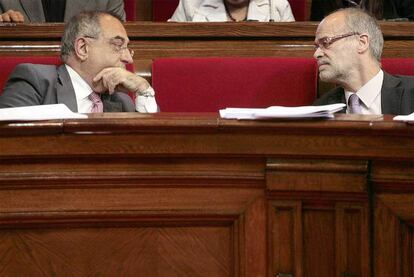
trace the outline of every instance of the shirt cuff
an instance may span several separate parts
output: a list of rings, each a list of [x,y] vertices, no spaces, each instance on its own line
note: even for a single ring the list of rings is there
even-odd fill
[[[150,85],[146,90],[139,92],[136,93],[135,103],[136,111],[140,112],[141,113],[154,113],[158,112],[158,106],[155,99],[155,92],[154,90]]]

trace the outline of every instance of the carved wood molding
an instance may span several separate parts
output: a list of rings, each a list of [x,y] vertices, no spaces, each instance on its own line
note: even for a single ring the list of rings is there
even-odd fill
[[[252,158],[248,160],[221,158],[168,158],[164,159],[156,158],[118,157],[114,156],[105,158],[89,157],[69,157],[38,159],[14,159],[0,160],[0,190],[8,189],[59,188],[88,188],[99,187],[114,188],[127,187],[158,188],[167,187],[171,188],[178,187],[188,188],[207,187],[212,188],[217,187],[238,188],[264,188],[263,159]]]
[[[274,198],[279,198],[294,197],[294,199],[299,199],[306,200],[306,205],[311,206],[310,203],[318,205],[325,203],[329,205],[340,199],[351,201],[363,201],[368,199],[367,177],[368,171],[368,162],[355,160],[334,160],[312,159],[268,159],[266,167],[266,183],[269,197]]]

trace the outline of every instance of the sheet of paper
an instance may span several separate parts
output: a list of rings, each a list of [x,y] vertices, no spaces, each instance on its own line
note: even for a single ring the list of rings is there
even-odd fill
[[[402,115],[396,116],[392,119],[394,120],[401,121],[410,122],[414,123],[414,113],[412,113],[408,115]]]
[[[227,108],[220,111],[220,117],[228,119],[248,119],[281,118],[302,118],[325,117],[333,117],[333,114],[343,109],[346,105],[342,103],[338,103],[336,104],[327,105],[319,106],[303,106],[295,107],[273,106],[263,109],[235,108]]]
[[[0,109],[0,121],[31,121],[44,120],[67,119],[79,119],[88,118],[88,116],[84,114],[75,113],[70,110],[66,105],[62,104],[52,104],[50,105],[42,105],[21,107],[7,108]]]

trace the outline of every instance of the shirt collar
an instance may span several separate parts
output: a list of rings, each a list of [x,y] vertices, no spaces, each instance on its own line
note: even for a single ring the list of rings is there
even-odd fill
[[[65,64],[67,70],[69,74],[75,93],[77,99],[83,99],[88,97],[93,90],[92,89],[86,81],[72,68],[69,65]]]
[[[380,95],[384,76],[383,70],[379,70],[379,72],[356,92],[359,98],[366,107],[368,110],[373,105],[377,97]],[[347,91],[345,91],[346,102],[348,103],[348,100],[350,96],[353,92]]]

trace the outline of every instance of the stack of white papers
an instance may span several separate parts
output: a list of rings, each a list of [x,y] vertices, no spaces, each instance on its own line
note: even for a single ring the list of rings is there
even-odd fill
[[[412,113],[408,115],[402,115],[396,116],[392,119],[395,120],[409,122],[414,123],[414,113]]]
[[[10,108],[6,108],[0,109],[0,121],[27,121],[44,120],[67,119],[75,119],[88,118],[88,116],[84,114],[80,114],[72,112],[66,105],[62,104],[53,104],[49,105],[43,105],[20,107]]]
[[[319,117],[328,118],[332,118],[334,113],[339,111],[343,109],[346,105],[342,103],[338,103],[336,104],[327,105],[319,106],[303,106],[295,107],[273,106],[266,108],[261,109],[239,108],[229,108],[223,109],[219,111],[222,118],[231,119],[259,119],[282,118],[321,118]]]

